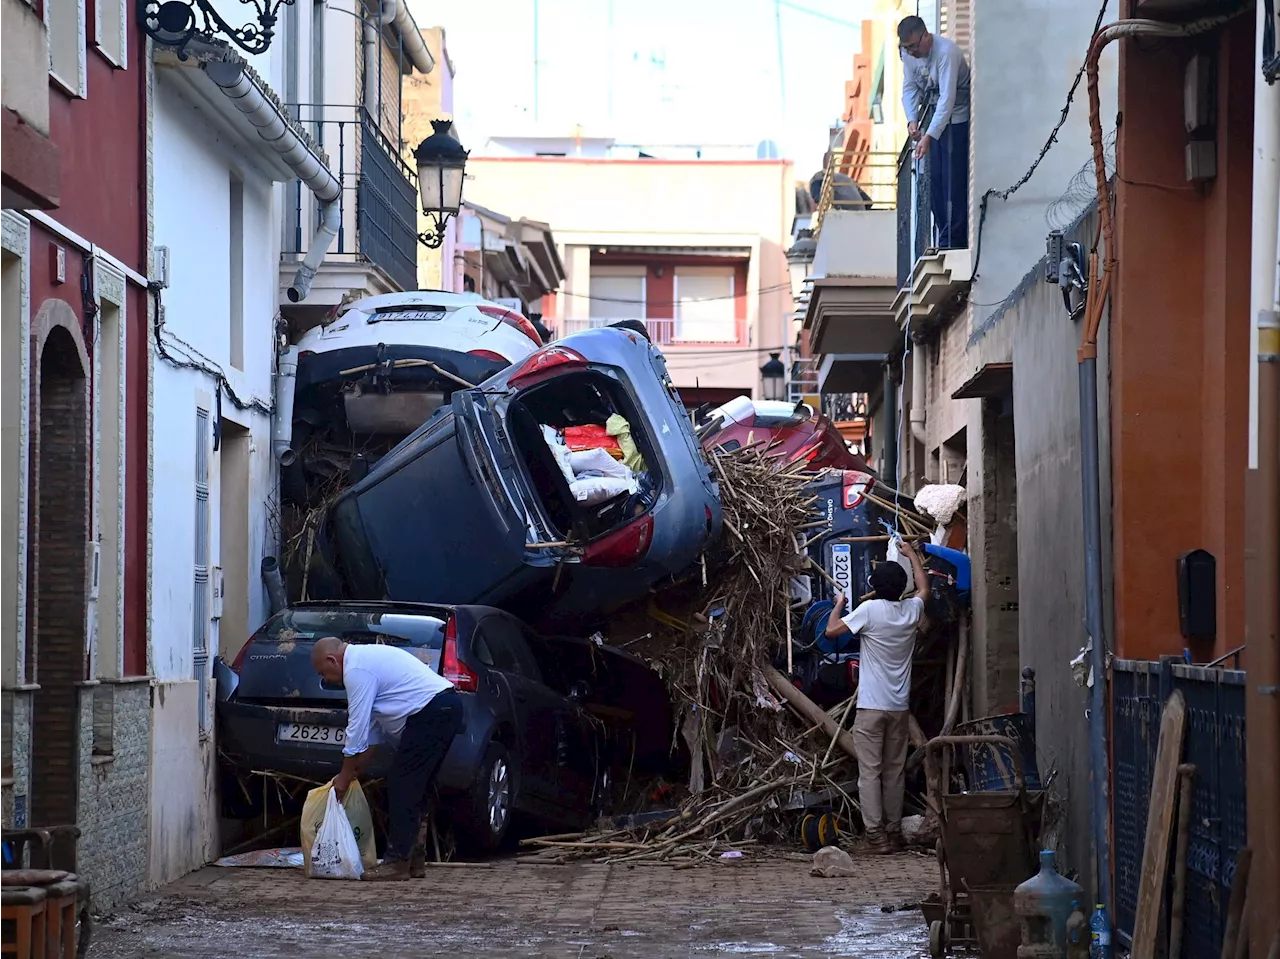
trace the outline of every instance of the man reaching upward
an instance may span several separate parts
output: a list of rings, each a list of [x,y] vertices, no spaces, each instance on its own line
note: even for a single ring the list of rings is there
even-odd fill
[[[861,639],[857,709],[853,733],[859,771],[859,801],[867,835],[874,852],[890,852],[902,845],[901,826],[909,734],[911,674],[916,631],[922,623],[930,586],[920,558],[913,546],[903,546],[910,559],[917,592],[907,600],[901,598],[907,584],[906,572],[898,562],[883,562],[873,568],[869,582],[876,596],[844,615],[845,595],[838,594],[825,631],[830,639],[853,633]]]
[[[395,758],[387,778],[389,811],[388,839],[383,863],[365,873],[362,879],[374,881],[409,879],[424,855],[418,845],[418,831],[424,804],[440,766],[463,720],[461,699],[451,683],[407,651],[387,644],[348,644],[334,637],[323,637],[314,644],[311,659],[313,667],[328,682],[346,687],[348,711],[343,765],[333,784],[340,800],[363,765],[366,753],[378,732],[370,727],[375,720],[384,738],[396,744]]]

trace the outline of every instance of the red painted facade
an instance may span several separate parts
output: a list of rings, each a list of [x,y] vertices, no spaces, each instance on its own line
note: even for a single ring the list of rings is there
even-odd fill
[[[706,256],[678,254],[657,254],[635,255],[594,253],[591,258],[592,268],[611,266],[646,267],[645,319],[669,319],[675,317],[675,271],[680,267],[711,267],[732,268],[734,272],[734,314],[738,343],[747,343],[747,308],[749,260],[719,256]]]
[[[48,214],[66,229],[143,277],[147,274],[146,42],[130,10],[127,28],[128,69],[118,69],[92,45],[93,6],[87,10],[86,98],[70,97],[58,84],[50,83],[50,138],[58,150],[63,172],[59,207]],[[150,331],[147,290],[130,279],[126,284],[126,430],[124,659],[126,676],[146,673],[147,608],[146,604],[148,436],[148,346]],[[49,299],[62,300],[72,308],[84,332],[86,316],[81,283],[91,255],[55,230],[33,220],[30,246],[31,314],[34,318]],[[66,250],[65,282],[56,284],[53,265],[56,246]],[[96,345],[88,335],[84,345],[91,358]],[[100,507],[109,517],[116,504],[102,503]],[[39,355],[31,356],[33,374],[38,374]]]

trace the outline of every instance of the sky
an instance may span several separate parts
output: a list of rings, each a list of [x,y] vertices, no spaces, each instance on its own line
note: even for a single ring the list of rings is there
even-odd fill
[[[543,131],[564,136],[581,124],[585,135],[614,137],[620,144],[753,144],[773,139],[783,156],[795,160],[801,179],[820,167],[827,129],[842,114],[844,87],[860,44],[859,20],[871,7],[871,0],[481,0],[444,4],[434,0],[409,0],[419,26],[443,25],[455,67],[454,108],[459,136],[467,146],[481,147],[489,137]]]

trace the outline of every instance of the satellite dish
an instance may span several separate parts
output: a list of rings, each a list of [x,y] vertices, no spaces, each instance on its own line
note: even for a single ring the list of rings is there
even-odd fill
[[[780,158],[780,153],[777,143],[771,140],[762,140],[757,147],[757,159],[764,160],[774,160]]]

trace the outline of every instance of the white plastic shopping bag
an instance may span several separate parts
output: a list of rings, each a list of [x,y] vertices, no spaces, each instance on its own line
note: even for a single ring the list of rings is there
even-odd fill
[[[898,562],[907,573],[907,583],[911,584],[914,578],[913,569],[910,558],[906,553],[905,546],[897,531],[891,530],[886,556],[887,562]]]
[[[364,870],[359,846],[345,810],[338,798],[335,789],[329,788],[324,817],[316,836],[311,852],[310,873],[311,878],[344,879],[360,879]]]

